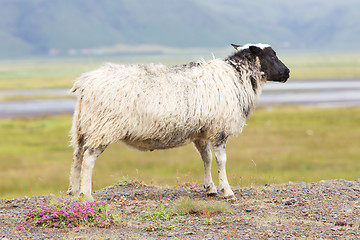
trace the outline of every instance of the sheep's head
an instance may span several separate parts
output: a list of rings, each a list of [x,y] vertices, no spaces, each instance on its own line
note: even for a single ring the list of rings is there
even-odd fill
[[[234,56],[239,56],[244,57],[251,61],[259,59],[261,68],[265,78],[269,81],[286,82],[289,77],[290,70],[284,65],[276,55],[276,52],[272,49],[270,45],[264,44],[249,44],[242,46],[231,44],[237,51]]]

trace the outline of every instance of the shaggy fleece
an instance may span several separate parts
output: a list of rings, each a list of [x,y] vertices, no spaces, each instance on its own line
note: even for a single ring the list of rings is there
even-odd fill
[[[148,150],[174,147],[186,144],[196,138],[214,139],[218,133],[224,132],[228,135],[235,135],[241,132],[249,113],[253,110],[264,83],[258,61],[254,63],[245,62],[238,65],[241,71],[234,69],[226,60],[215,59],[208,61],[202,61],[195,64],[179,66],[167,66],[160,64],[125,65],[108,63],[96,70],[81,75],[76,81],[71,91],[76,93],[78,101],[73,120],[72,142],[75,147],[81,137],[85,148],[96,148],[100,146],[105,146],[120,140],[141,150]],[[252,87],[250,78],[256,81],[259,88],[256,92]]]

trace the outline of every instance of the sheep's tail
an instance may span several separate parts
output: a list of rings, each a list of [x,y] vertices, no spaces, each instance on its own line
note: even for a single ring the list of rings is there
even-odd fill
[[[83,97],[79,96],[77,97],[77,101],[75,109],[73,116],[73,121],[71,131],[71,141],[72,145],[74,148],[81,147],[83,144],[83,134],[81,134],[80,118],[81,116],[82,98]],[[72,93],[78,90],[78,88],[75,84],[71,89],[70,92]]]

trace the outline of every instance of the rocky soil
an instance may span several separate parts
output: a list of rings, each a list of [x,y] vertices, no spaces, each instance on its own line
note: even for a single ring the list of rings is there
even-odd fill
[[[88,227],[66,228],[61,229],[57,228],[30,227],[16,231],[15,225],[19,224],[25,214],[30,210],[53,198],[49,196],[40,196],[18,199],[0,199],[0,239],[146,239],[309,239],[360,239],[360,179],[352,181],[338,180],[321,181],[317,183],[292,183],[255,187],[233,188],[237,201],[231,202],[224,200],[219,196],[215,197],[207,197],[204,190],[197,185],[189,184],[173,187],[163,187],[149,186],[137,183],[123,184],[94,192],[95,199],[106,201],[110,206],[116,218],[111,226],[104,228]],[[197,201],[203,200],[211,204],[218,201],[224,202],[230,206],[231,212],[226,211],[213,214],[199,212],[182,215],[178,215],[171,211],[174,201],[182,197],[188,197]],[[153,213],[171,212],[171,216],[165,219]]]

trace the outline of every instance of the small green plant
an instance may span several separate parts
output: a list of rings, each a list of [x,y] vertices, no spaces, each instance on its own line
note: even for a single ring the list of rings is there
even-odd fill
[[[160,231],[164,231],[171,230],[177,227],[173,224],[169,223],[153,223],[149,225],[144,228],[144,230],[149,232]]]
[[[177,200],[169,206],[161,204],[151,209],[146,213],[140,217],[133,219],[139,221],[148,221],[148,223],[144,229],[144,230],[149,231],[162,231],[171,230],[178,227],[178,225],[184,217],[184,215],[192,214],[196,214],[206,216],[212,222],[211,215],[217,213],[232,213],[230,206],[227,202],[223,201],[209,201],[193,200],[187,197],[185,198],[181,198]]]
[[[168,220],[174,215],[173,212],[168,209],[165,208],[165,207],[159,206],[161,207],[157,208],[153,211],[149,213],[148,213],[141,218],[145,219],[149,219],[153,221],[160,220]]]
[[[129,177],[123,177],[123,179],[119,182],[113,185],[114,187],[121,186],[126,186],[130,185],[135,186],[139,186],[143,184],[139,179],[135,178],[130,179]]]
[[[217,201],[200,201],[202,200],[197,201],[186,197],[179,199],[175,201],[174,206],[174,212],[175,212],[180,215],[193,214],[200,214],[209,215],[215,213],[231,213],[232,211],[228,203],[227,202]]]
[[[22,229],[28,226],[53,227],[58,228],[86,226],[105,227],[110,225],[113,221],[113,217],[107,210],[105,202],[89,201],[84,201],[68,199],[61,199],[52,203],[45,203],[34,209],[29,211],[23,218],[20,224],[15,227],[18,229]]]
[[[141,217],[141,220],[148,220],[152,221],[143,229],[146,231],[152,232],[155,231],[162,231],[171,230],[177,227],[177,223],[178,224],[180,220],[180,216],[175,215],[172,209],[164,207],[164,206],[160,204],[160,205],[156,207]]]

